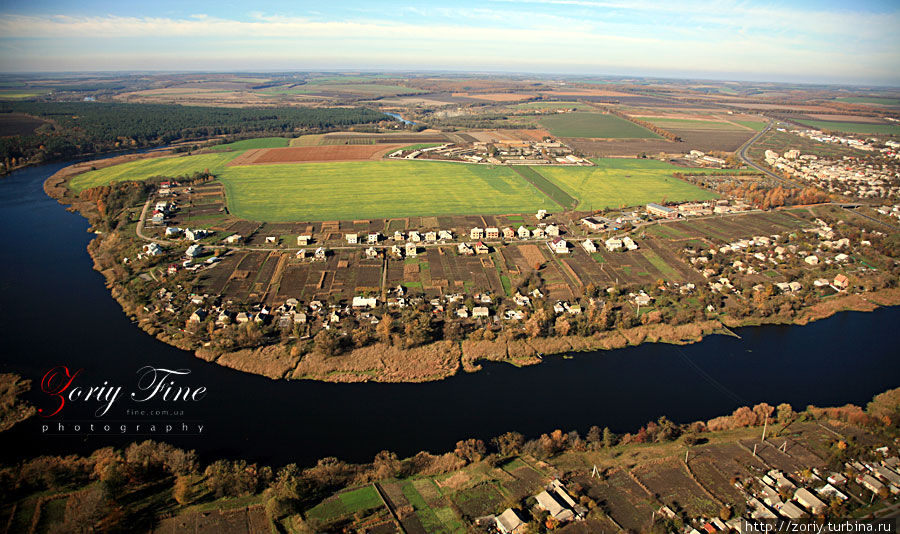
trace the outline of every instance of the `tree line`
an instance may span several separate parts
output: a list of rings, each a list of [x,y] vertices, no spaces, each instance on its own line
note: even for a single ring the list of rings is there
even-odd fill
[[[221,135],[258,134],[282,134],[303,131],[320,131],[360,124],[368,124],[395,119],[377,111],[364,108],[227,108],[152,104],[80,102],[12,102],[0,104],[0,113],[24,113],[49,121],[31,134],[0,139],[0,159],[10,168],[27,163],[39,163],[120,149],[162,145],[183,140],[201,139]]]

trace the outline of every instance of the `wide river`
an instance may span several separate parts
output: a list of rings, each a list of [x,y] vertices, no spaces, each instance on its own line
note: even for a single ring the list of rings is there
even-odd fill
[[[867,402],[874,394],[900,385],[900,351],[897,347],[900,308],[881,309],[873,313],[843,313],[807,326],[770,326],[739,329],[741,339],[718,335],[689,346],[650,344],[615,351],[577,354],[572,358],[548,357],[543,364],[522,369],[503,364],[488,364],[483,371],[425,384],[339,384],[275,381],[209,364],[154,339],[135,326],[111,297],[100,274],[94,271],[86,247],[91,237],[86,219],[67,211],[43,193],[42,182],[64,164],[23,169],[0,181],[0,226],[4,236],[0,252],[0,371],[19,373],[34,380],[33,402],[48,411],[55,409],[53,398],[38,391],[42,376],[54,366],[83,369],[72,386],[120,385],[124,390],[104,416],[94,416],[98,402],[71,401],[53,418],[36,417],[0,435],[0,459],[8,460],[41,454],[84,453],[104,445],[128,443],[147,430],[131,428],[142,419],[126,414],[125,409],[184,409],[184,414],[149,417],[153,421],[171,421],[205,426],[199,435],[153,435],[181,447],[196,449],[204,459],[233,456],[276,465],[292,462],[308,464],[321,457],[334,456],[350,461],[368,461],[380,450],[392,450],[403,456],[422,450],[441,452],[451,450],[457,440],[470,437],[488,438],[513,429],[531,437],[556,429],[587,431],[594,424],[625,433],[663,415],[679,423],[707,419],[755,402],[790,403],[795,407]],[[127,397],[137,391],[137,370],[146,365],[191,371],[178,384],[207,387],[205,398],[179,406],[155,400],[140,405]],[[71,429],[76,422],[113,423],[111,432],[91,435]],[[115,432],[121,422],[128,424],[126,435]]]

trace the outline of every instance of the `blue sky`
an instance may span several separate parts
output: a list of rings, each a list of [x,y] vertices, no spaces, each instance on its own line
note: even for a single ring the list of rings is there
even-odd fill
[[[186,2],[58,1],[0,2],[0,71],[193,70],[467,70],[599,75],[638,75],[753,80],[900,85],[900,3],[893,1],[852,2],[796,0],[786,4],[735,0],[702,1],[626,0],[482,0],[474,2],[246,2]]]

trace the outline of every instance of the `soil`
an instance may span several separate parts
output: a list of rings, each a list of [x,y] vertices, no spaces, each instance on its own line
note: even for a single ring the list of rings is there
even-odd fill
[[[227,166],[235,166],[292,163],[374,160],[380,159],[387,153],[402,147],[402,145],[394,144],[379,144],[375,145],[334,145],[261,149],[249,150],[231,161]]]

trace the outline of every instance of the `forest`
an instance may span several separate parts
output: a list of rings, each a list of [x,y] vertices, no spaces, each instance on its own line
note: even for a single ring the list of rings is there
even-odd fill
[[[0,138],[0,158],[8,169],[28,163],[40,163],[121,149],[163,145],[184,140],[202,139],[219,135],[239,136],[249,134],[292,134],[299,132],[316,132],[395,119],[380,112],[363,108],[225,108],[153,104],[81,102],[62,103],[44,102],[10,102],[0,104],[0,113],[24,113],[49,121],[32,134]]]

